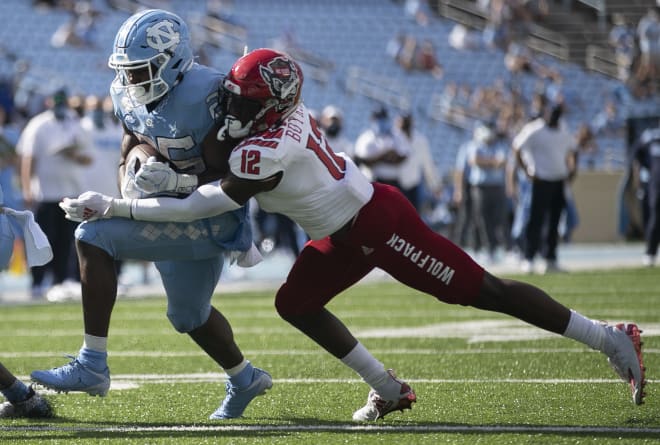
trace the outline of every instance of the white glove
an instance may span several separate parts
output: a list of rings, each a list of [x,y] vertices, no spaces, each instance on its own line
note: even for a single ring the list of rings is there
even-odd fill
[[[70,220],[75,221],[92,221],[100,219],[110,218],[113,216],[125,217],[127,218],[131,217],[131,207],[132,199],[117,199],[95,192],[90,191],[82,193],[77,199],[64,198],[59,204],[59,206],[65,213],[65,217]]]
[[[175,172],[168,164],[158,161],[155,157],[151,157],[143,164],[135,175],[135,186],[146,193],[154,193],[173,192],[179,194],[189,194],[193,192],[197,186],[198,180],[196,175],[191,175]]]
[[[125,170],[125,174],[121,182],[121,196],[125,198],[144,198],[149,196],[137,187],[135,182],[136,172],[136,164],[140,160],[136,157],[132,157],[129,162],[126,166]]]

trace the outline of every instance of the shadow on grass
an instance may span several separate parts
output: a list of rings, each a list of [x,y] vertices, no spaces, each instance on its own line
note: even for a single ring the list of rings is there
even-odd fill
[[[133,423],[115,422],[79,421],[74,419],[60,418],[37,421],[15,421],[10,425],[0,424],[2,436],[15,442],[56,439],[106,440],[111,439],[134,440],[139,443],[152,439],[163,438],[189,440],[217,437],[267,438],[284,436],[291,433],[330,434],[335,435],[360,433],[366,440],[370,434],[383,438],[383,434],[401,435],[452,434],[483,436],[508,434],[529,436],[530,434],[573,438],[656,439],[660,436],[660,427],[628,427],[600,425],[587,426],[581,425],[553,425],[533,424],[499,425],[397,421],[380,421],[368,424],[348,423],[341,421],[324,421],[314,418],[299,417],[284,420],[280,418],[241,419],[220,422],[212,421],[197,423],[140,422]]]

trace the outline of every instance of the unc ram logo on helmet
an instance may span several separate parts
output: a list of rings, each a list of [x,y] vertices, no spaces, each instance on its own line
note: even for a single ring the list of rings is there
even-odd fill
[[[117,75],[112,84],[112,88],[126,92],[134,106],[148,104],[165,95],[180,79],[181,75],[192,67],[194,61],[189,43],[190,38],[185,22],[174,14],[160,10],[149,10],[136,15],[125,22],[117,34],[114,44],[114,50],[108,62],[109,66],[117,71]],[[131,82],[128,75],[131,70],[148,70],[149,75],[147,81]]]

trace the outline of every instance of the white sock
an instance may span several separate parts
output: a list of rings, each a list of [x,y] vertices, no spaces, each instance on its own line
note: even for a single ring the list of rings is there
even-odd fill
[[[567,328],[563,335],[583,343],[596,350],[603,351],[606,335],[605,327],[600,322],[587,318],[580,314],[572,310]]]
[[[354,349],[341,359],[343,363],[358,373],[369,386],[378,392],[381,397],[388,399],[398,399],[401,387],[386,371],[383,364],[376,359],[359,341]]]
[[[245,358],[241,363],[234,367],[228,369],[224,369],[225,373],[230,377],[234,376],[240,373],[249,363]]]
[[[84,334],[84,340],[83,347],[94,351],[101,352],[107,352],[107,337],[100,337],[87,334]]]

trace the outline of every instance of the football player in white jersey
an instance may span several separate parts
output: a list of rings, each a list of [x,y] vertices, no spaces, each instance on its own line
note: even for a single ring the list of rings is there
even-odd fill
[[[217,134],[220,139],[240,139],[229,155],[230,173],[218,182],[201,186],[187,198],[116,199],[93,193],[62,201],[61,206],[71,219],[120,217],[151,221],[170,220],[186,221],[239,208],[253,196],[264,209],[285,214],[300,225],[311,238],[300,254],[276,297],[275,306],[281,316],[359,374],[371,388],[366,405],[353,414],[355,421],[372,421],[393,411],[409,408],[416,399],[414,390],[371,355],[338,318],[324,307],[332,298],[358,281],[377,266],[401,282],[447,303],[466,305],[511,315],[541,328],[576,340],[605,353],[622,379],[630,384],[634,403],[642,404],[644,379],[639,330],[635,324],[607,326],[570,310],[531,284],[494,277],[477,264],[461,249],[426,226],[408,200],[394,187],[368,181],[350,159],[341,153],[334,153],[300,98],[303,76],[298,64],[285,54],[268,49],[259,49],[239,58],[224,81],[221,102],[225,123]],[[136,185],[151,193],[158,188],[147,165],[136,176]]]
[[[117,282],[114,261],[130,259],[153,261],[161,276],[168,300],[167,316],[176,330],[189,335],[228,375],[226,396],[218,409],[210,415],[213,420],[240,417],[251,400],[272,386],[272,379],[267,372],[252,366],[235,342],[230,324],[210,303],[226,257],[232,252],[255,252],[246,207],[225,214],[178,224],[167,222],[157,224],[117,219],[80,224],[76,231],[76,246],[80,257],[84,327],[84,341],[79,353],[69,364],[56,368],[31,372],[32,379],[42,385],[60,391],[79,391],[104,396],[110,387],[110,374],[107,362],[107,343],[111,312],[116,299]],[[227,168],[226,158],[221,159],[223,142],[217,140],[217,94],[223,75],[211,68],[194,63],[188,27],[180,17],[164,10],[147,10],[136,13],[126,20],[117,33],[109,64],[117,73],[110,90],[116,114],[125,129],[121,149],[120,179],[122,195],[126,198],[140,198],[146,195],[133,187],[135,165],[124,165],[129,151],[139,143],[148,143],[178,169],[174,175],[168,164],[158,163],[151,167],[152,178],[170,181],[167,192],[179,196],[187,194],[199,184],[218,179]],[[165,175],[157,173],[158,166],[165,167]]]

